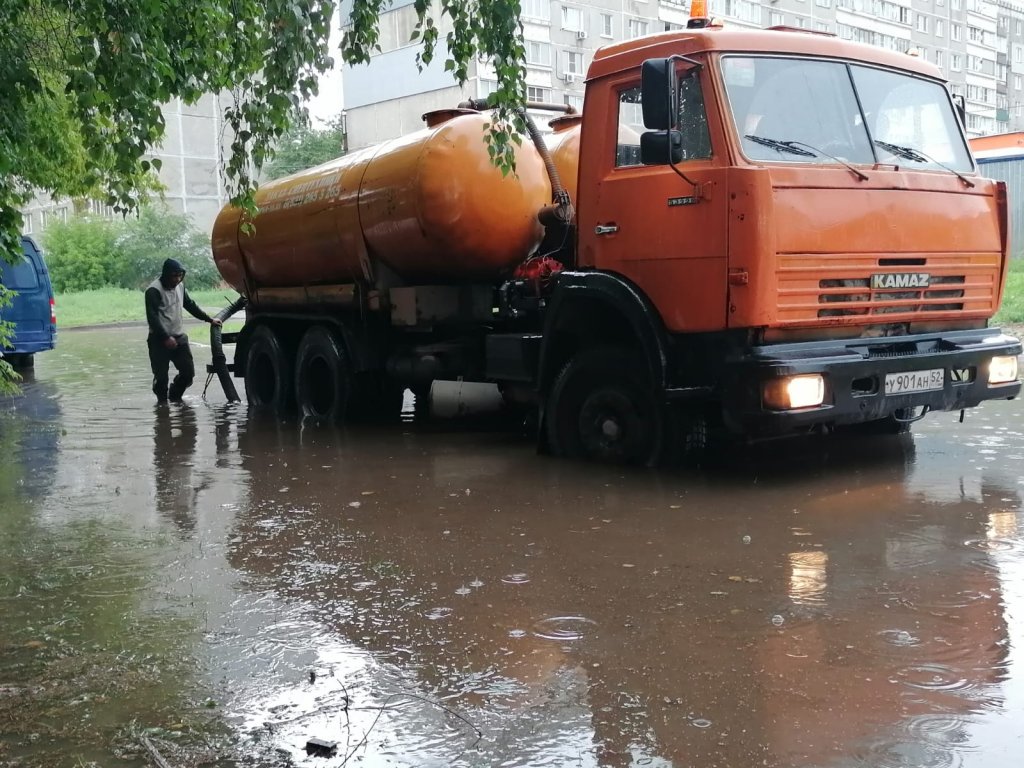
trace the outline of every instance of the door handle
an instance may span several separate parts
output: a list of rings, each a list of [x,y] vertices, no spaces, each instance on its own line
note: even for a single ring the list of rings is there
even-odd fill
[[[601,235],[613,234],[618,232],[618,226],[615,224],[610,224],[606,225],[597,225],[595,228],[595,234],[600,236]]]

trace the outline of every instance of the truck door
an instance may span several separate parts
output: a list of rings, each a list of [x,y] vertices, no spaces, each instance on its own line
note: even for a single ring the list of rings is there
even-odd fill
[[[632,280],[652,300],[669,331],[710,331],[726,327],[727,219],[727,156],[717,112],[710,103],[708,81],[704,71],[693,68],[681,74],[678,87],[679,127],[682,134],[684,159],[676,166],[686,180],[669,165],[641,165],[640,136],[644,131],[639,76],[634,73],[588,95],[587,112],[608,117],[603,130],[591,131],[590,147],[584,130],[582,155],[581,190],[596,190],[590,207],[581,191],[579,209],[580,265],[616,272]]]

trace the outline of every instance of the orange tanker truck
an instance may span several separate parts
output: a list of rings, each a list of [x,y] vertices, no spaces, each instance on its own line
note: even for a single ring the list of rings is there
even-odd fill
[[[517,173],[506,177],[492,166],[485,141],[486,105],[474,101],[426,116],[426,129],[265,185],[257,193],[258,214],[250,231],[236,208],[224,209],[214,226],[213,249],[218,270],[248,303],[230,370],[243,379],[251,407],[328,422],[398,413],[405,388],[422,393],[435,379],[498,383],[507,398],[535,409],[540,436],[554,455],[648,464],[676,447],[698,448],[715,431],[756,439],[857,425],[873,430],[900,432],[929,411],[960,410],[1017,395],[1020,342],[987,325],[1000,303],[1008,261],[1006,187],[978,175],[952,98],[936,67],[918,58],[792,29],[728,30],[695,18],[689,29],[606,46],[596,53],[588,74],[583,114],[557,117],[546,138],[533,128],[517,151]]]

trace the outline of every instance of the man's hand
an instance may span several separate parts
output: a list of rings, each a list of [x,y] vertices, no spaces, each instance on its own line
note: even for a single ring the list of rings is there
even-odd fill
[[[166,349],[176,349],[178,345],[176,340],[173,336],[169,336],[164,340],[163,345]]]
[[[220,327],[222,326],[222,321],[214,318],[210,320],[210,324],[213,326]]]

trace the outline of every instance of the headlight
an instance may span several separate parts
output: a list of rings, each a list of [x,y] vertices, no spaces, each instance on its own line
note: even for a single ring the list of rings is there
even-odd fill
[[[762,396],[764,405],[768,408],[774,410],[788,410],[818,406],[822,404],[825,392],[824,379],[821,374],[808,374],[777,378],[762,383]]]
[[[1017,380],[1018,376],[1018,361],[1016,356],[996,356],[991,359],[989,366],[988,382],[990,386],[1009,383]]]

